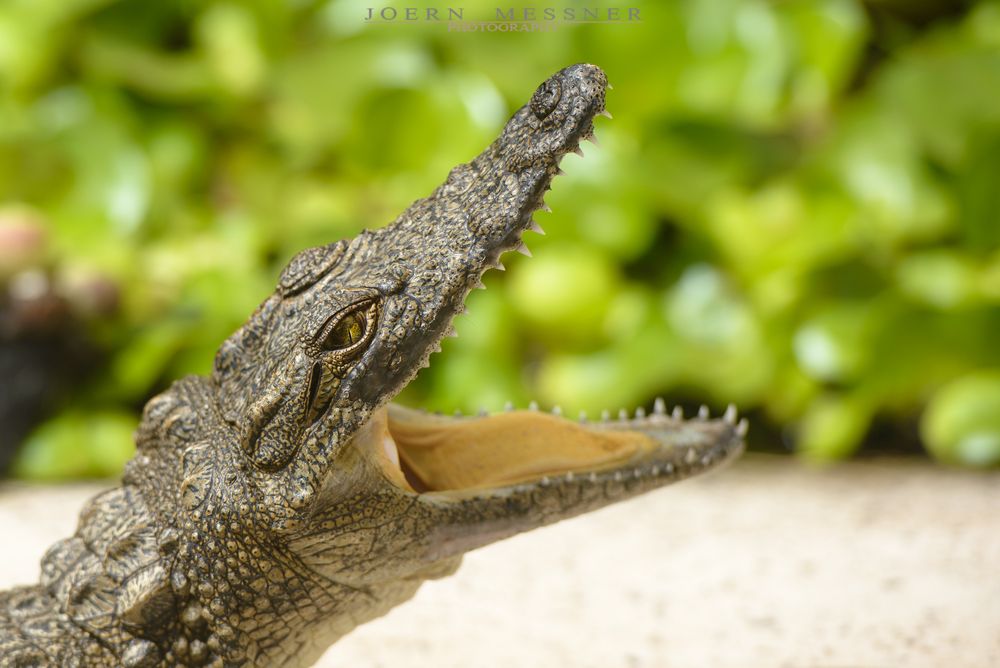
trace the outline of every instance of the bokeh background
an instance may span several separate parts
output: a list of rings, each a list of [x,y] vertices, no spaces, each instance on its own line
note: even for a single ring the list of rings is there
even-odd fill
[[[208,372],[216,347],[270,291],[284,262],[298,250],[384,224],[484,147],[545,77],[565,65],[586,60],[603,66],[614,86],[607,101],[614,121],[598,120],[599,147],[585,145],[586,159],[568,156],[548,201],[554,211],[536,216],[549,235],[526,238],[535,258],[508,256],[508,273],[491,272],[443,349],[400,400],[446,412],[537,402],[572,412],[649,406],[656,395],[689,408],[733,402],[751,417],[751,446],[826,462],[860,453],[925,452],[947,464],[990,466],[1000,457],[1000,3],[868,0],[638,2],[642,23],[566,25],[542,34],[455,33],[438,23],[365,24],[366,0],[240,2],[103,0],[6,0],[0,6],[0,440],[13,475],[46,479],[116,474],[132,452],[131,434],[144,401],[182,374]],[[461,1],[468,18],[493,19],[496,3]]]

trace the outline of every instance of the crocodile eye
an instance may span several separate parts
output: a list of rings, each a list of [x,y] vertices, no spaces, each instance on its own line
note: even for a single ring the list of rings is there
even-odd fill
[[[323,350],[331,352],[348,350],[356,348],[370,338],[372,322],[377,314],[377,302],[371,300],[357,304],[333,318],[333,322],[324,329],[324,333],[321,337],[320,346]]]
[[[561,97],[561,87],[558,80],[554,79],[548,79],[535,91],[530,102],[530,108],[537,118],[542,119],[549,115],[556,107]]]
[[[349,347],[361,340],[366,329],[367,324],[363,314],[358,313],[354,313],[346,316],[328,333],[323,343],[323,348],[327,350],[337,350]]]

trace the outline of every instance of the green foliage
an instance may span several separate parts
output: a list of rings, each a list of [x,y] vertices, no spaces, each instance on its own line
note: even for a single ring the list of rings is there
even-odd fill
[[[1000,74],[1000,3],[977,3],[965,14],[931,21],[879,20],[854,0],[779,3],[745,0],[641,3],[641,24],[566,26],[542,34],[452,33],[441,23],[365,25],[365,4],[351,0],[276,2],[15,1],[0,5],[0,209],[33,209],[49,228],[48,260],[62,277],[109,276],[123,289],[121,309],[111,322],[95,323],[95,335],[113,355],[106,370],[28,444],[18,470],[28,476],[104,473],[120,463],[123,450],[101,464],[83,437],[119,443],[123,416],[178,374],[209,371],[214,349],[270,291],[280,267],[296,250],[384,224],[494,137],[504,120],[551,71],[580,60],[600,64],[614,85],[607,102],[616,120],[597,124],[601,146],[569,158],[548,200],[555,213],[536,216],[549,235],[527,239],[536,258],[509,257],[509,275],[488,275],[489,290],[472,294],[459,334],[402,398],[441,410],[492,408],[534,399],[575,412],[649,403],[655,394],[722,405],[730,401],[792,431],[801,450],[816,459],[842,458],[857,449],[875,418],[911,422],[931,403],[922,434],[931,453],[949,462],[994,463],[1000,430],[995,402],[952,382],[1000,362]],[[464,2],[468,18],[493,19],[495,3]]]
[[[107,477],[118,475],[126,463],[134,454],[132,435],[137,423],[136,416],[126,413],[67,410],[41,427],[28,439],[14,464],[13,475],[38,480],[57,480],[84,477]]]

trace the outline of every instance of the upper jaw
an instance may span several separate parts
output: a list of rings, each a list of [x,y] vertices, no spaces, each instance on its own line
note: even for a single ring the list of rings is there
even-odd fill
[[[360,397],[370,404],[385,405],[428,361],[429,355],[440,349],[440,341],[453,332],[452,320],[465,310],[465,299],[471,290],[482,286],[482,275],[491,268],[502,267],[500,255],[513,250],[528,253],[521,236],[528,230],[541,231],[531,216],[536,210],[546,208],[543,198],[558,170],[558,161],[567,153],[577,149],[579,142],[592,136],[594,116],[603,111],[607,78],[598,66],[581,64],[565,68],[546,80],[560,82],[560,102],[545,119],[539,119],[529,103],[513,115],[499,138],[470,163],[453,169],[446,182],[429,197],[415,202],[391,225],[367,234],[357,245],[365,254],[363,266],[373,265],[375,273],[386,271],[382,257],[406,257],[396,265],[392,294],[386,295],[384,317],[379,340],[371,351]],[[559,119],[553,128],[545,125],[549,117]],[[407,330],[403,336],[395,333],[401,326]]]

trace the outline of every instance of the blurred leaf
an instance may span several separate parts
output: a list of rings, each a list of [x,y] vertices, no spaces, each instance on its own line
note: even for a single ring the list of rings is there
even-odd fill
[[[1000,173],[1000,134],[985,137],[973,146],[970,157],[958,174],[959,182],[957,188],[959,203],[958,224],[962,232],[963,242],[973,251],[984,253],[1000,248],[1000,188],[997,188],[997,180]]]
[[[607,258],[587,248],[564,245],[548,249],[546,253],[528,262],[519,263],[509,284],[511,300],[516,313],[544,333],[550,333],[564,340],[571,340],[580,343],[592,342],[601,330],[600,326],[611,300],[620,288],[618,273]]]
[[[869,426],[871,415],[870,407],[858,400],[840,396],[824,396],[814,402],[807,410],[799,426],[796,444],[797,450],[810,460],[818,462],[842,459],[852,454],[856,450]]]
[[[984,370],[969,374],[941,388],[931,399],[921,419],[921,433],[927,448],[934,456],[947,463],[979,467],[1000,464],[1000,371]]]
[[[907,295],[936,307],[944,309],[954,308],[974,302],[977,296],[977,268],[972,262],[957,253],[946,250],[936,250],[912,254],[899,264],[897,276],[901,290]]]
[[[119,412],[90,411],[84,412],[66,412],[44,424],[30,436],[12,465],[12,471],[15,476],[33,480],[63,480],[84,477],[108,477],[120,475],[125,464],[135,453],[131,434],[137,425],[136,416]]]

